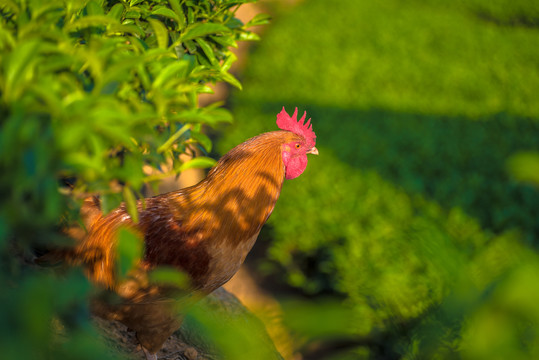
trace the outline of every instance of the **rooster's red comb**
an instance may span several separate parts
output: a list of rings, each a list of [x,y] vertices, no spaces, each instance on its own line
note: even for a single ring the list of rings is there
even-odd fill
[[[310,147],[314,147],[316,142],[316,136],[312,128],[312,124],[310,124],[311,119],[309,118],[305,125],[304,123],[306,116],[306,111],[298,123],[297,117],[298,111],[297,106],[291,118],[286,111],[284,106],[282,110],[277,116],[277,120],[276,122],[279,128],[283,130],[287,130],[295,133],[298,135],[302,136]]]

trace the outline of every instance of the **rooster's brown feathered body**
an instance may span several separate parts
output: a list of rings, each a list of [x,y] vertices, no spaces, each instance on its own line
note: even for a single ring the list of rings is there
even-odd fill
[[[149,284],[146,278],[147,272],[159,266],[170,266],[185,272],[190,280],[189,290],[184,293],[185,306],[197,299],[210,293],[228,281],[238,270],[254,243],[262,227],[270,215],[278,198],[285,178],[294,178],[302,173],[307,163],[306,153],[318,154],[311,125],[303,123],[305,116],[297,123],[297,110],[291,118],[284,110],[277,116],[277,123],[282,130],[262,134],[238,145],[221,158],[205,179],[192,187],[146,199],[138,205],[139,222],[134,224],[124,205],[106,215],[101,214],[98,200],[94,198],[85,200],[82,212],[88,235],[76,246],[74,257],[85,266],[89,278],[96,283],[119,294],[122,301],[113,305],[103,301],[96,301],[93,306],[95,312],[101,316],[118,320],[137,332],[137,336],[145,350],[148,358],[153,358],[166,339],[180,326],[181,322],[173,308],[175,303],[165,289]],[[129,280],[118,281],[115,270],[117,235],[120,227],[128,227],[139,233],[144,240],[145,252],[138,269]]]

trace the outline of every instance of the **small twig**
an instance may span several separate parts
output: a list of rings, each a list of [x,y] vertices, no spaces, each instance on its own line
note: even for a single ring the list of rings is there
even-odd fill
[[[191,129],[191,124],[185,124],[175,133],[163,144],[157,149],[157,152],[160,153],[164,152],[186,132]]]

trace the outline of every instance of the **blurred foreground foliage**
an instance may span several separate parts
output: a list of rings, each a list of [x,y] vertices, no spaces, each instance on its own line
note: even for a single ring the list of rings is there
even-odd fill
[[[236,57],[230,50],[238,41],[258,39],[247,27],[268,22],[264,16],[258,16],[246,25],[234,16],[238,8],[251,0],[210,0],[196,1],[174,0],[121,1],[87,0],[7,0],[0,3],[0,286],[0,351],[5,358],[30,359],[105,359],[111,357],[88,322],[87,297],[95,291],[78,270],[69,271],[61,276],[23,264],[23,259],[35,248],[49,248],[67,241],[62,234],[62,227],[78,219],[80,200],[88,194],[100,195],[105,213],[125,201],[132,217],[136,220],[136,199],[144,185],[154,185],[162,178],[192,167],[207,167],[215,163],[212,158],[200,156],[186,162],[179,161],[179,154],[211,151],[212,141],[201,131],[203,127],[231,121],[231,114],[217,103],[202,107],[198,107],[198,95],[212,91],[208,84],[226,82],[240,89],[241,84],[228,72]],[[140,253],[136,241],[130,241],[121,252],[121,271],[126,271]]]
[[[232,103],[238,122],[234,131],[227,133],[220,146],[223,151],[250,135],[271,129],[266,119],[275,117],[275,109],[297,107],[312,117],[320,157],[311,157],[304,176],[286,183],[270,222],[271,230],[261,234],[270,239],[268,254],[271,259],[258,268],[300,289],[306,295],[344,297],[344,303],[315,306],[306,314],[293,304],[288,315],[304,316],[290,320],[290,325],[305,337],[304,353],[323,359],[322,348],[334,346],[326,358],[406,358],[533,359],[539,356],[539,306],[536,300],[539,281],[539,197],[536,154],[539,149],[539,68],[539,8],[531,1],[460,1],[448,3],[433,1],[310,1],[280,14],[253,55],[243,81],[249,92],[235,94]]]

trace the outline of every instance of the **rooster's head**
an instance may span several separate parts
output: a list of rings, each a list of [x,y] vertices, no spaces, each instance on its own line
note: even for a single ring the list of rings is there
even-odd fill
[[[311,154],[318,155],[318,151],[315,146],[316,142],[316,136],[310,123],[310,118],[305,124],[306,111],[298,122],[297,117],[298,111],[297,106],[291,117],[283,107],[282,111],[277,115],[277,124],[280,129],[292,132],[296,135],[295,139],[282,145],[282,156],[285,168],[285,179],[294,179],[303,173],[307,165],[307,154]]]

